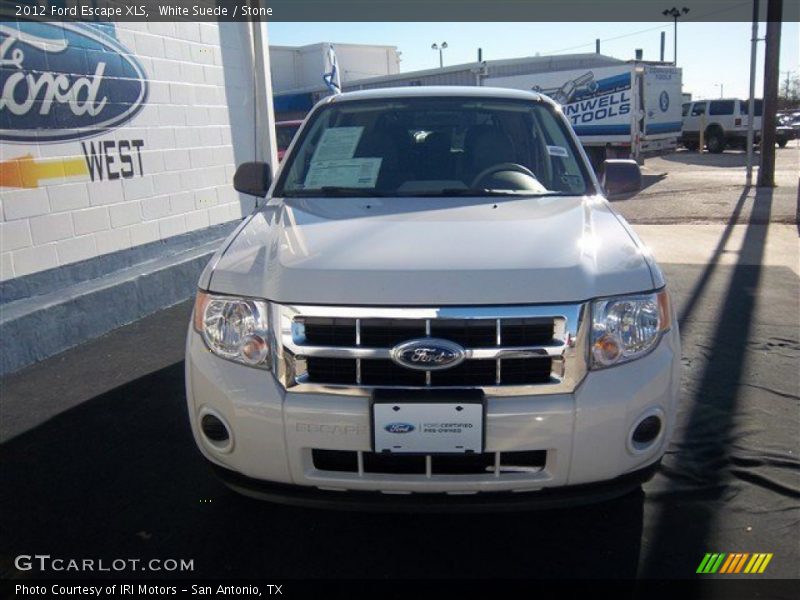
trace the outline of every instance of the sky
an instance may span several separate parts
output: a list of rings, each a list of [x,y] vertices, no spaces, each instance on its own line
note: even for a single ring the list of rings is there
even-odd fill
[[[595,38],[601,38],[601,54],[625,60],[634,58],[636,48],[642,48],[644,60],[658,60],[660,53],[660,31],[666,31],[666,60],[671,61],[673,56],[673,22],[551,23],[386,23],[269,23],[269,41],[275,45],[301,45],[322,42],[371,44],[396,46],[401,53],[401,73],[438,67],[438,52],[431,49],[433,43],[447,42],[448,47],[444,52],[444,66],[476,61],[478,48],[483,48],[483,60],[489,60],[595,51]],[[678,21],[678,66],[683,69],[683,91],[691,93],[694,99],[725,97],[748,97],[749,88],[751,23],[734,22],[712,23]],[[781,80],[785,79],[788,71],[800,75],[800,27],[797,22],[783,22],[782,27],[780,66]],[[756,97],[763,96],[763,69],[764,43],[760,41],[757,63]],[[760,23],[758,38],[764,38],[767,24]]]

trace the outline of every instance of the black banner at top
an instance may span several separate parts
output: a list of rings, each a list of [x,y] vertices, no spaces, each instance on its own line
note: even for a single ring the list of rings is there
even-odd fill
[[[667,12],[673,7],[668,0],[0,0],[2,18],[18,19],[104,21],[243,21],[254,20],[284,22],[430,22],[656,22],[674,18]],[[682,0],[676,5],[681,21],[708,22],[750,21],[752,17],[752,0]],[[783,21],[800,21],[800,4],[795,0],[783,0]],[[765,12],[766,1],[762,1],[762,19]]]

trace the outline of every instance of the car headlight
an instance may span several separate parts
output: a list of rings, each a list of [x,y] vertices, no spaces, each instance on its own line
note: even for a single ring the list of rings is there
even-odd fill
[[[208,348],[215,354],[223,358],[247,365],[266,369],[270,368],[270,357],[268,337],[268,302],[253,299],[225,296],[217,296],[199,290],[196,298],[194,312],[194,329],[201,334]]]
[[[590,362],[593,369],[601,369],[630,361],[645,355],[653,349],[663,333],[671,327],[671,312],[669,296],[666,290],[658,292],[607,298],[594,301],[592,307],[591,354]]]

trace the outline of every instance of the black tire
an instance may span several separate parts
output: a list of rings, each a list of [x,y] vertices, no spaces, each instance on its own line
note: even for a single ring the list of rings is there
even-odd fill
[[[699,146],[699,142],[695,141],[688,141],[683,143],[684,147],[688,150],[693,152],[698,150]]]
[[[724,136],[718,131],[712,130],[707,133],[706,140],[706,145],[710,153],[718,154],[723,152],[725,148],[725,143]]]
[[[782,140],[778,140],[777,143],[780,148],[784,148],[787,146],[788,140],[784,139],[780,139]]]

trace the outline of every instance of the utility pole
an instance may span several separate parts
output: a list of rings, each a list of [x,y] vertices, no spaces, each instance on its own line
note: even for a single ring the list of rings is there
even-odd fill
[[[753,0],[751,43],[750,74],[750,81],[748,107],[748,112],[749,116],[747,134],[747,153],[746,176],[746,186],[752,186],[753,164],[754,126],[755,98],[755,90],[756,70],[758,34],[759,10],[759,0]]]
[[[782,0],[767,0],[767,19],[765,61],[763,109],[762,115],[761,160],[758,176],[758,186],[775,187],[774,175],[775,169],[775,126],[779,80],[779,61],[782,9]]]

